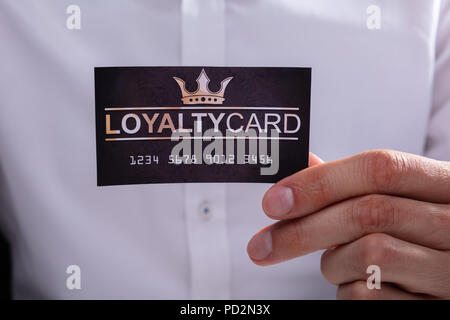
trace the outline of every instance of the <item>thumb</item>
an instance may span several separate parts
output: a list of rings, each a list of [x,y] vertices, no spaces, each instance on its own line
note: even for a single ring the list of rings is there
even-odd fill
[[[320,164],[325,162],[320,158],[311,152],[309,154],[309,167],[310,167]]]

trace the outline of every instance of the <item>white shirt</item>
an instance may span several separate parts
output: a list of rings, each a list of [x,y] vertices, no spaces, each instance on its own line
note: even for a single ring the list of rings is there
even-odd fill
[[[311,150],[327,161],[345,157],[367,149],[390,148],[450,161],[450,48],[449,44],[450,20],[447,0],[403,0],[278,0],[256,1],[228,0],[101,1],[81,0],[73,1],[81,10],[81,29],[69,29],[66,22],[73,12],[66,13],[69,1],[0,0],[0,209],[1,225],[12,244],[14,298],[140,298],[145,299],[240,298],[335,298],[335,289],[322,278],[320,271],[320,252],[271,267],[258,267],[251,262],[246,253],[247,242],[255,232],[271,222],[262,212],[261,201],[268,184],[158,184],[97,187],[94,105],[94,66],[304,66],[313,68],[311,119]],[[68,290],[66,269],[70,264],[81,267],[81,290]],[[381,10],[381,29],[369,29],[367,7],[377,5]]]

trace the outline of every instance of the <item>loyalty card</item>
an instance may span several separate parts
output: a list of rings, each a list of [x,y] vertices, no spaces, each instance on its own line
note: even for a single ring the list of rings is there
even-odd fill
[[[311,68],[222,67],[95,67],[95,92],[97,159],[97,186],[152,183],[217,182],[257,182],[274,183],[308,166]]]

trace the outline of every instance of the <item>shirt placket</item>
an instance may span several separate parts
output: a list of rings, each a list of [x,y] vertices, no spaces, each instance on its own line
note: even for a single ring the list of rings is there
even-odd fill
[[[230,258],[226,217],[226,184],[185,184],[185,210],[188,246],[190,253],[191,299],[228,299],[230,295]],[[225,0],[182,0],[182,20],[181,29],[182,39],[181,54],[182,66],[225,66]]]

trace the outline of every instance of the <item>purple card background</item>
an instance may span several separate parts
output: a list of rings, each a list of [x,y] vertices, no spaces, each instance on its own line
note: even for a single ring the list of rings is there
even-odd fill
[[[154,183],[210,182],[264,182],[273,183],[308,166],[311,73],[311,68],[224,67],[95,67],[96,130],[97,138],[97,182],[98,186],[111,185]],[[186,81],[186,88],[193,92],[197,87],[196,79],[203,68],[210,79],[209,87],[211,91],[217,91],[220,87],[220,81],[232,75],[233,77],[225,92],[225,102],[221,105],[216,105],[218,110],[196,111],[218,113],[227,111],[220,110],[221,106],[269,107],[300,107],[296,112],[301,118],[301,127],[298,133],[299,141],[280,141],[280,166],[277,175],[260,175],[260,165],[217,164],[209,165],[205,164],[175,165],[166,163],[172,148],[178,142],[166,141],[122,141],[106,142],[105,113],[104,107],[145,107],[182,106],[180,89],[172,77],[176,76]],[[129,166],[129,154],[144,154],[159,155],[159,165],[137,166]],[[111,119],[111,128],[120,128],[120,117],[130,111],[113,111],[114,115]],[[249,116],[251,112],[258,114],[258,118],[262,117],[262,111],[254,110],[238,110],[241,114]],[[188,121],[191,111],[186,111],[184,128],[192,127],[192,122]],[[180,110],[163,111],[159,110],[160,114],[168,111],[175,120]],[[144,125],[136,136],[147,136]],[[203,147],[211,142],[204,141]],[[206,121],[203,126],[210,128]]]

